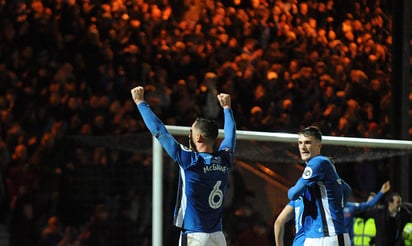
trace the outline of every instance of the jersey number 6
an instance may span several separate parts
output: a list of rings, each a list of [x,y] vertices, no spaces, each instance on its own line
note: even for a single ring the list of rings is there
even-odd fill
[[[213,189],[209,195],[209,206],[214,209],[217,209],[221,207],[223,200],[223,192],[220,188],[220,186],[222,182],[220,181],[221,180],[217,181],[213,188]]]

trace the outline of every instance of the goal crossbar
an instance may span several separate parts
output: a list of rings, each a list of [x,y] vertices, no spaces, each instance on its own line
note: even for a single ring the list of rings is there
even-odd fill
[[[412,141],[404,140],[394,140],[388,139],[368,138],[346,137],[332,136],[322,136],[322,144],[331,145],[347,146],[362,147],[367,147],[399,149],[412,149]],[[262,132],[241,130],[237,130],[236,133],[237,135],[237,139],[244,140],[250,140],[272,142],[279,142],[296,143],[298,138],[297,134],[278,132]],[[171,134],[180,135],[188,135],[189,133],[190,127],[177,126],[167,125],[166,127]],[[221,128],[219,131],[219,136],[223,136],[223,131]]]

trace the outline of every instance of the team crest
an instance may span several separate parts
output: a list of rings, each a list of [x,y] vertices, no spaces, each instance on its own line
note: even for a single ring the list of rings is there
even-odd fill
[[[307,179],[311,178],[312,174],[312,169],[310,167],[306,167],[303,172],[302,177],[302,178]]]

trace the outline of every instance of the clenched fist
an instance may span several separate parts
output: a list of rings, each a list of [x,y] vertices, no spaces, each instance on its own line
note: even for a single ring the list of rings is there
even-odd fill
[[[221,93],[217,95],[217,98],[222,108],[231,108],[231,98],[229,94]]]
[[[137,106],[138,103],[139,105],[139,103],[144,101],[144,88],[142,86],[138,86],[132,89],[131,90],[131,94],[133,99]]]

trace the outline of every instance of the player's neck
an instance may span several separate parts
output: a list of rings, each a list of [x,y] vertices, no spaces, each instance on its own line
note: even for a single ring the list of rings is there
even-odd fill
[[[213,144],[212,146],[205,144],[198,144],[196,147],[197,151],[200,152],[209,153],[213,153]]]

